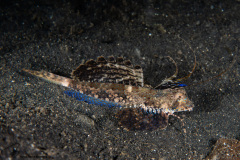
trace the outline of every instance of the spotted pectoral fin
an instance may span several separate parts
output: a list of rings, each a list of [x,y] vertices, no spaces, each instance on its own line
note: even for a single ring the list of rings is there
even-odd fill
[[[85,94],[83,94],[79,92],[72,90],[68,90],[70,91],[65,91],[63,92],[69,96],[73,97],[80,101],[83,101],[89,104],[100,105],[98,106],[114,107],[123,107],[117,103],[112,102],[103,100],[93,97],[89,96]]]
[[[164,129],[167,127],[168,123],[168,115],[163,112],[162,112],[158,114],[150,114],[145,112],[141,109],[133,108],[126,108],[116,113],[116,117],[118,120],[118,124],[127,130],[135,131],[133,130],[149,130]]]
[[[71,74],[74,80],[84,81],[91,82],[112,83],[128,85],[139,86],[143,87],[144,84],[143,79],[143,71],[141,67],[137,65],[138,66],[133,66],[130,60],[124,60],[121,56],[116,59],[112,56],[108,57],[106,60],[103,56],[99,56],[96,61],[91,59],[86,62],[86,63],[82,64],[75,69]]]

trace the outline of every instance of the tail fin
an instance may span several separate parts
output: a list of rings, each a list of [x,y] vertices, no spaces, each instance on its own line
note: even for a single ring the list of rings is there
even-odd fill
[[[72,81],[73,81],[72,79],[57,75],[49,72],[43,71],[37,71],[25,69],[21,69],[25,72],[30,73],[30,74],[41,78],[52,83],[60,85],[67,87],[69,87]]]

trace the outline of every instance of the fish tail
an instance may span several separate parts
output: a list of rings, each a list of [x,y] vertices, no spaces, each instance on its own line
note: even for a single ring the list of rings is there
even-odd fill
[[[30,74],[41,78],[52,83],[67,87],[69,87],[73,80],[72,79],[57,75],[49,72],[43,71],[37,71],[25,69],[21,69],[25,72],[30,73]]]

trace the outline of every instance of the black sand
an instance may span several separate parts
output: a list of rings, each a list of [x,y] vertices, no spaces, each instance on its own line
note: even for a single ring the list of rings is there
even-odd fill
[[[0,2],[1,13],[0,18],[0,72],[1,76],[0,81],[1,86],[0,95],[0,130],[0,156],[4,159],[10,158],[19,159],[29,158],[56,159],[161,159],[185,159],[189,158],[198,159],[205,158],[210,152],[215,142],[220,138],[229,138],[240,139],[240,81],[240,66],[239,55],[240,33],[240,0],[226,1],[195,1],[191,2],[179,1],[160,2],[156,1],[87,1],[39,1],[35,2],[27,1],[4,1]],[[94,59],[99,56],[123,56],[129,59],[135,64],[143,67],[146,82],[157,86],[163,79],[174,73],[174,65],[163,56],[171,56],[178,64],[180,77],[187,75],[194,65],[194,54],[186,43],[177,36],[187,41],[195,51],[197,58],[197,67],[194,73],[185,83],[192,86],[185,88],[195,105],[194,112],[175,113],[184,119],[187,135],[186,140],[180,121],[172,116],[169,121],[169,125],[165,130],[145,131],[125,131],[117,125],[117,121],[114,117],[114,110],[84,103],[63,94],[66,88],[51,84],[22,72],[22,68],[37,70],[46,70],[64,76],[70,76],[71,71],[79,65],[83,60]],[[220,78],[214,79],[207,83],[194,85],[220,73],[228,67],[234,59],[238,59],[232,68]]]

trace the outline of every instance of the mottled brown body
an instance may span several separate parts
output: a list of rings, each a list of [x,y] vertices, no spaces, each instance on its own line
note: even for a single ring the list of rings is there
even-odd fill
[[[84,94],[100,99],[107,101],[111,101],[119,104],[125,108],[141,108],[147,111],[155,113],[159,113],[162,111],[166,113],[170,113],[184,111],[191,111],[193,107],[193,103],[188,99],[186,92],[184,88],[179,88],[171,89],[171,88],[163,90],[157,90],[149,88],[133,86],[128,85],[108,83],[86,82],[72,82],[68,87],[72,88]]]
[[[70,88],[90,97],[93,97],[101,101],[113,102],[121,106],[122,109],[115,115],[120,120],[119,124],[130,130],[139,129],[148,129],[165,128],[167,125],[169,115],[173,115],[174,112],[187,111],[191,111],[194,106],[191,100],[187,96],[185,89],[182,87],[175,87],[159,90],[148,87],[144,87],[142,67],[138,66],[133,67],[133,66],[129,60],[125,61],[121,57],[116,60],[112,57],[107,60],[103,57],[98,57],[97,61],[91,60],[87,61],[85,64],[81,64],[77,69],[72,72],[73,79],[68,78],[56,75],[55,74],[43,71],[34,71],[23,69],[25,71],[54,83]],[[169,78],[167,83],[171,82],[171,78]]]

